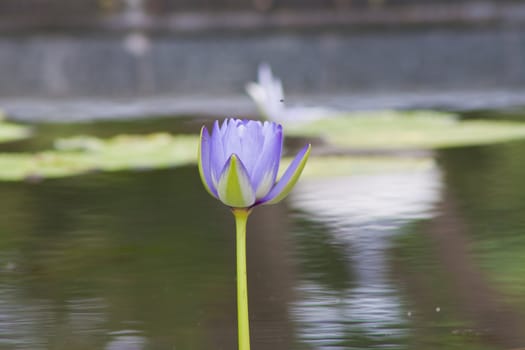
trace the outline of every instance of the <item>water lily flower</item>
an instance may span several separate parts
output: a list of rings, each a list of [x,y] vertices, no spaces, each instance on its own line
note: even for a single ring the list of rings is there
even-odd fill
[[[260,114],[263,118],[285,124],[293,124],[302,123],[328,117],[334,117],[341,114],[339,111],[329,108],[321,106],[287,106],[282,83],[278,77],[274,76],[269,65],[263,62],[258,69],[258,77],[257,82],[251,82],[245,85],[245,89],[247,93],[253,100]]]
[[[206,127],[202,128],[198,163],[201,179],[207,191],[213,196],[232,208],[251,208],[258,205],[276,203],[286,197],[297,181],[304,167],[311,147],[308,143],[296,156],[277,184],[276,180],[283,148],[283,133],[281,125],[271,122],[262,122],[250,120],[226,119],[221,125],[216,121],[210,136]]]
[[[220,125],[216,120],[211,136],[206,127],[202,127],[198,155],[198,166],[201,179],[207,191],[232,209],[236,221],[237,291],[238,338],[239,350],[250,350],[246,261],[246,225],[248,217],[254,206],[276,203],[286,197],[297,181],[304,167],[310,152],[311,145],[307,144],[295,157],[280,179],[276,182],[283,146],[283,133],[281,125],[271,122],[262,123],[258,121],[233,119],[227,119]]]

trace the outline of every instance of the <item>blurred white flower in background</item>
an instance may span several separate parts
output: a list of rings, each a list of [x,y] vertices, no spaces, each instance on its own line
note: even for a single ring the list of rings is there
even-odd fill
[[[322,118],[335,116],[340,113],[335,110],[323,107],[309,107],[303,106],[287,107],[285,103],[285,98],[281,80],[274,76],[269,65],[265,63],[261,63],[258,69],[258,81],[248,83],[245,88],[247,93],[254,101],[262,117],[266,119],[284,124],[309,121]]]

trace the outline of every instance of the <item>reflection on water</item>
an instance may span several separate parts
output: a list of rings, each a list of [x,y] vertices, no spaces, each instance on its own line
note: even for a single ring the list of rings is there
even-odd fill
[[[302,180],[287,202],[255,210],[249,222],[248,259],[251,322],[254,350],[327,349],[513,349],[525,346],[524,334],[525,324],[525,200],[525,168],[521,167],[525,142],[497,146],[464,148],[440,152],[435,168],[366,176],[362,175],[326,180]],[[233,220],[229,211],[204,193],[195,167],[188,167],[158,171],[95,174],[37,183],[0,183],[0,349],[114,350],[187,349],[234,349],[236,345],[235,276]],[[94,131],[107,136],[121,129],[123,124],[106,123],[101,126],[44,126],[40,128],[41,138],[11,146],[8,150],[35,149],[47,144],[52,136]],[[177,132],[196,132],[197,126],[181,119],[178,124],[167,121],[128,124],[127,132],[156,131],[168,127]]]
[[[115,337],[115,339],[109,342],[106,347],[106,350],[138,350],[145,349],[145,340],[143,337],[131,335],[127,335],[119,335]]]
[[[353,278],[350,286],[335,290],[308,275],[297,286],[303,298],[295,303],[293,312],[302,326],[300,334],[304,341],[318,348],[352,348],[374,344],[381,345],[401,345],[408,329],[396,286],[388,279],[386,255],[392,236],[398,233],[400,228],[409,221],[432,216],[432,206],[439,198],[439,172],[435,169],[422,171],[368,176],[357,176],[346,178],[302,182],[292,197],[292,205],[301,211],[300,215],[306,223],[298,227],[297,236],[312,234],[304,231],[310,226],[320,223],[324,226],[324,232],[314,232],[327,236],[332,245],[341,246],[350,275],[341,278]],[[308,251],[302,250],[298,256],[308,260]]]

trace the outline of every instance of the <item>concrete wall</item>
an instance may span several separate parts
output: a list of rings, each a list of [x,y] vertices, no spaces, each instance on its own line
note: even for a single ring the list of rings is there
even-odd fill
[[[405,5],[412,0],[385,0],[388,9],[338,11],[278,11],[264,14],[244,13],[185,13],[170,15],[152,15],[154,5],[161,9],[185,2],[148,0],[144,11],[135,7],[93,20],[86,20],[72,16],[74,9],[85,9],[80,14],[96,13],[101,6],[125,1],[99,1],[69,0],[66,5],[62,0],[28,0],[25,5],[49,14],[62,11],[69,15],[38,21],[17,19],[15,15],[25,14],[21,1],[6,0],[0,6],[11,11],[14,17],[7,16],[9,12],[0,12],[0,97],[41,96],[65,97],[88,96],[117,97],[159,95],[228,95],[242,93],[246,82],[254,80],[259,62],[268,62],[283,80],[288,93],[326,94],[351,92],[421,90],[525,88],[525,3],[506,1],[494,2],[462,1],[449,4],[443,1],[428,1]],[[293,6],[295,0],[278,0],[275,4]],[[129,3],[137,4],[137,0],[125,0]],[[315,6],[315,0],[307,2]]]
[[[255,79],[257,65],[264,61],[270,63],[276,74],[282,78],[288,93],[339,93],[344,92],[455,89],[487,89],[503,87],[525,87],[525,27],[494,28],[442,29],[437,28],[406,31],[300,33],[216,35],[149,37],[139,34],[116,36],[97,36],[33,35],[0,37],[0,96],[123,96],[175,94],[206,94],[225,95],[242,93],[245,82]]]

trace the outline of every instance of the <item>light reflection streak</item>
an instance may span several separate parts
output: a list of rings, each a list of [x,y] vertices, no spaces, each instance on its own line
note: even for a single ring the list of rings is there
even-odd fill
[[[391,346],[401,345],[403,337],[407,335],[406,318],[396,286],[389,280],[387,254],[391,239],[405,225],[413,220],[429,218],[434,215],[433,206],[439,199],[441,176],[436,168],[376,175],[364,175],[323,180],[303,180],[291,196],[292,206],[302,212],[309,220],[322,223],[329,231],[333,244],[343,245],[354,280],[351,286],[341,291],[332,290],[317,282],[305,279],[299,282],[298,291],[301,297],[293,306],[292,314],[298,324],[299,339],[317,349],[347,349],[365,342]]]

